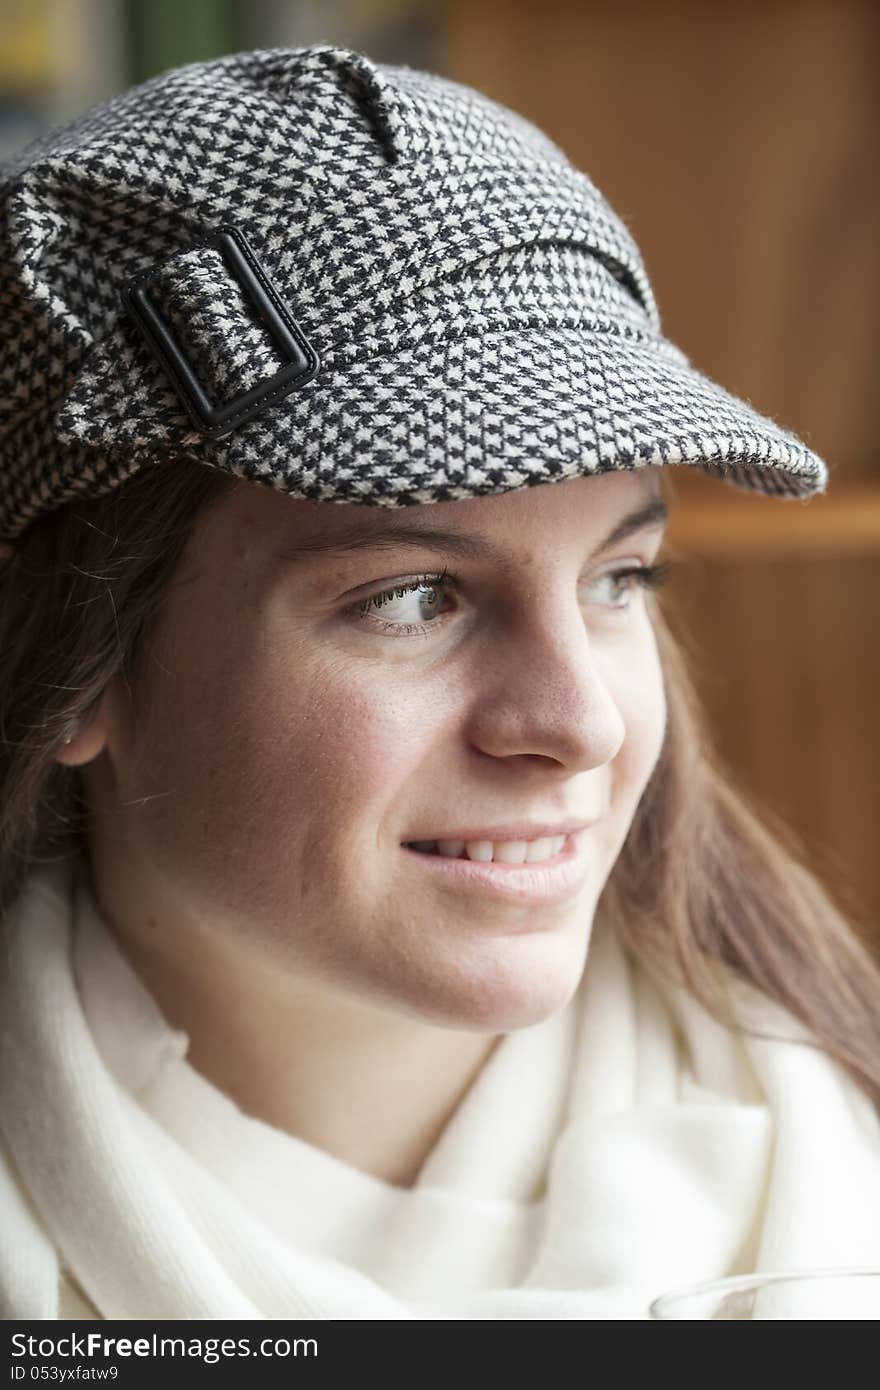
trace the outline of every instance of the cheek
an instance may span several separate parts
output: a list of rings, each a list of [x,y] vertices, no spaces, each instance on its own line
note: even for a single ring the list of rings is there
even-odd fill
[[[614,694],[626,731],[624,742],[615,761],[613,783],[616,806],[615,820],[623,826],[624,838],[660,755],[664,743],[667,711],[663,675],[656,643],[650,631],[636,663],[615,674]]]
[[[193,643],[187,651],[161,657],[168,675],[151,700],[149,721],[138,762],[137,785],[126,787],[126,797],[145,796],[145,782],[160,796],[142,807],[153,834],[173,849],[179,845],[215,871],[248,871],[245,866],[282,860],[333,860],[355,847],[366,850],[376,843],[397,803],[397,794],[422,759],[430,733],[426,696],[363,663],[330,657],[313,648],[290,651],[264,638],[234,649],[230,641],[219,654]]]
[[[312,825],[326,837],[341,835],[374,845],[402,788],[423,758],[431,735],[425,716],[425,696],[390,682],[385,672],[380,679],[361,666],[332,662],[309,673],[300,670],[295,678],[271,682],[264,690],[263,709],[275,711],[270,757],[266,758],[265,730],[248,718],[247,735],[254,761],[262,764],[261,795],[281,810],[292,802],[298,811],[305,808]]]

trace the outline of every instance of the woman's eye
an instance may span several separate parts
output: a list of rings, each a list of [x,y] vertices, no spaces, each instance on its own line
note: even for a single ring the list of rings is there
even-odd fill
[[[437,618],[444,590],[452,586],[456,578],[445,571],[439,575],[423,575],[417,579],[378,593],[355,605],[353,611],[355,616],[378,624],[384,630],[403,635],[426,631],[428,625],[437,625],[430,620]],[[396,610],[404,615],[404,621],[388,621],[387,613]],[[380,611],[383,615],[380,619],[372,615]]]
[[[421,575],[416,579],[380,592],[354,605],[351,611],[354,617],[365,620],[394,635],[408,635],[425,634],[442,624],[447,614],[440,612],[444,593],[456,584],[456,577],[446,570],[440,575]],[[590,587],[597,588],[604,586],[611,599],[604,606],[615,612],[627,613],[632,607],[631,597],[636,588],[655,589],[666,581],[671,566],[669,561],[650,566],[634,565],[619,568],[598,577]]]
[[[596,585],[610,581],[614,593],[627,597],[632,595],[637,589],[654,590],[666,582],[672,563],[667,561],[648,566],[642,565],[631,565],[611,571],[595,580]],[[624,604],[611,604],[612,608],[619,611],[628,611],[633,605],[628,601]]]

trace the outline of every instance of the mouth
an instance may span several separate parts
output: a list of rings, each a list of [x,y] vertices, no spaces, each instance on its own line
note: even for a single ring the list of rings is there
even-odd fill
[[[570,834],[542,838],[529,841],[415,841],[406,843],[403,847],[418,853],[441,858],[501,866],[511,869],[524,868],[533,865],[551,866],[563,862],[567,856],[574,836]]]
[[[562,846],[543,860],[515,862],[473,858],[474,846],[463,846],[459,853],[449,853],[456,842],[447,842],[447,853],[441,852],[437,841],[406,842],[402,847],[412,861],[437,880],[462,893],[478,893],[520,905],[560,902],[576,896],[581,890],[590,872],[590,858],[586,851],[589,832],[588,828],[564,836]],[[473,842],[489,846],[490,850],[520,842]]]

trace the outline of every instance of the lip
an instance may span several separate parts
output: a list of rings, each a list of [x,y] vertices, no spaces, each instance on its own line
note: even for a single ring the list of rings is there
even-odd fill
[[[448,840],[479,841],[507,841],[525,840],[575,834],[593,824],[594,820],[581,817],[561,821],[554,824],[529,822],[509,823],[492,828],[460,829],[409,835],[406,843]]]
[[[575,896],[582,888],[590,869],[585,850],[587,826],[568,836],[560,854],[540,864],[483,863],[460,858],[449,858],[403,847],[414,859],[419,860],[427,871],[444,875],[448,881],[468,892],[478,891],[504,901],[523,904],[561,902]]]

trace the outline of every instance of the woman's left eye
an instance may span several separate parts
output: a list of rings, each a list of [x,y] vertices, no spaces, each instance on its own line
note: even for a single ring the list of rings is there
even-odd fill
[[[442,574],[424,575],[393,588],[381,591],[354,605],[350,611],[357,620],[365,620],[396,636],[428,634],[431,628],[440,626],[446,615],[436,613],[437,602],[443,590],[451,588],[457,583],[456,576],[445,569]],[[610,571],[596,579],[595,584],[610,583],[615,593],[631,593],[635,588],[656,589],[666,581],[671,565],[668,561],[649,566],[631,565]],[[409,599],[411,603],[413,594],[417,598],[416,606],[421,620],[417,622],[400,622],[374,616],[374,610],[386,609],[398,600]],[[611,603],[611,611],[626,612],[633,606],[628,602],[624,604]],[[431,600],[427,617],[435,620],[426,623],[422,605],[425,599]]]

